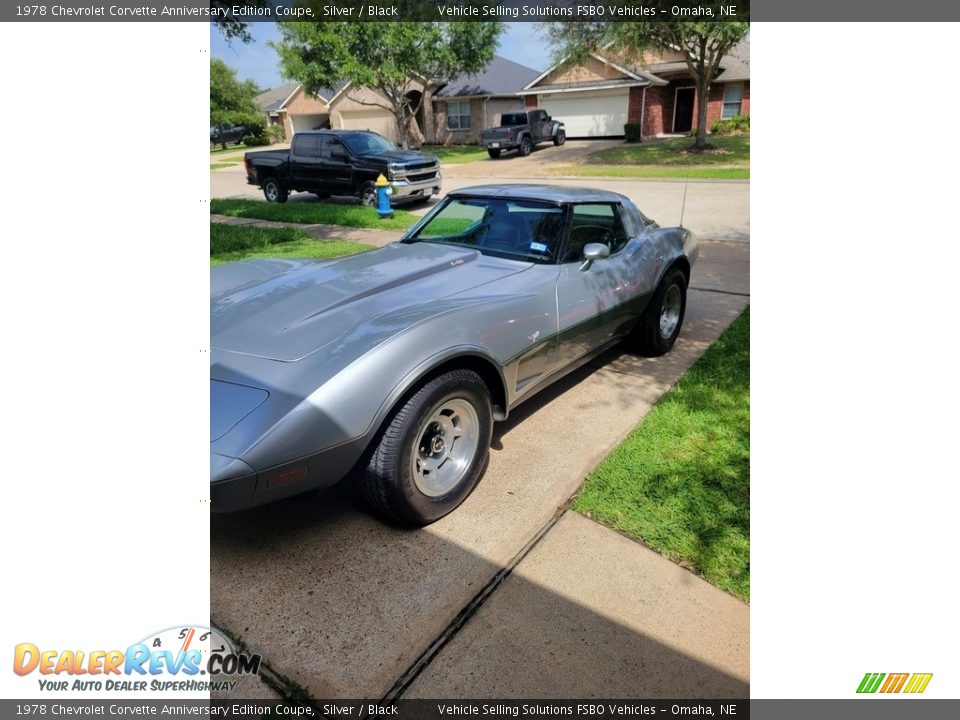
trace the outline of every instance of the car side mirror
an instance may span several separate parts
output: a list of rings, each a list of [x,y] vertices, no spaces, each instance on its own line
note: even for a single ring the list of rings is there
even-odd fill
[[[591,267],[594,261],[606,258],[610,256],[610,247],[601,243],[589,243],[584,248],[583,254],[584,260],[578,270],[585,271]]]

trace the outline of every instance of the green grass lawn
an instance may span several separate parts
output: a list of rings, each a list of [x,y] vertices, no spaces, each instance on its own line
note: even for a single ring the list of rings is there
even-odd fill
[[[750,135],[712,135],[706,140],[714,148],[701,152],[692,151],[694,138],[686,137],[663,140],[651,140],[636,144],[624,144],[594,152],[586,156],[578,164],[556,168],[553,172],[560,175],[669,178],[732,179],[749,179]]]
[[[211,213],[237,217],[306,224],[322,223],[349,227],[392,230],[404,230],[421,218],[405,210],[395,209],[392,218],[381,220],[374,209],[357,205],[343,205],[320,202],[290,202],[282,204],[251,200],[217,198],[211,200]]]
[[[464,145],[460,146],[425,146],[421,148],[423,153],[435,155],[444,163],[450,164],[471,162],[483,159],[488,157],[486,150],[482,147],[475,145]]]
[[[211,162],[210,169],[213,170],[220,169],[228,167],[232,167],[239,164],[240,160],[234,161],[230,161],[229,160],[225,161]]]
[[[668,557],[696,571],[713,584],[747,601],[749,594],[749,307],[659,402],[636,429],[590,474],[574,503],[574,509],[639,541]]]
[[[231,142],[227,144],[227,148],[225,151],[219,144],[215,148],[211,148],[210,153],[211,155],[220,154],[224,154],[234,152],[245,152],[248,148],[242,144],[235,144]]]
[[[211,265],[217,265],[224,262],[255,258],[319,258],[328,259],[352,254],[372,249],[373,246],[352,242],[321,240],[313,238],[298,228],[260,228],[210,223],[210,249]]]
[[[613,165],[571,165],[551,168],[550,172],[556,176],[653,178],[680,179],[728,179],[741,180],[750,178],[750,171],[748,167],[680,167]]]

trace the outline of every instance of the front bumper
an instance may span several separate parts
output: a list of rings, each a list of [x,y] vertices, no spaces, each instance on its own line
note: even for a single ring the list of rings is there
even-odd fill
[[[439,194],[441,186],[442,176],[438,169],[434,177],[413,181],[406,179],[399,179],[390,183],[393,190],[391,201],[402,200],[410,200],[416,198],[425,198],[430,196]]]

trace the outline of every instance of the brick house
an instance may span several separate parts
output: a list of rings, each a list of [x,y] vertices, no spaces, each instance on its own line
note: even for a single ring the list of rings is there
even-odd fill
[[[612,137],[624,135],[624,123],[642,123],[642,135],[647,137],[675,133],[685,133],[691,130],[696,120],[697,96],[693,81],[681,54],[669,52],[645,56],[639,64],[626,63],[613,55],[595,54],[580,64],[559,63],[530,82],[521,92],[527,109],[542,108],[565,123],[568,137]],[[741,42],[722,59],[719,72],[711,84],[708,101],[708,127],[721,118],[749,114],[749,42]]]
[[[448,83],[441,83],[418,76],[411,77],[407,94],[411,101],[420,105],[412,130],[415,142],[436,144],[477,142],[482,128],[498,124],[502,113],[523,109],[523,100],[517,93],[538,75],[537,71],[497,56],[479,73],[458,78]],[[296,132],[321,127],[373,130],[395,141],[399,138],[392,112],[379,105],[387,105],[386,99],[374,90],[343,83],[336,88],[321,90],[317,96],[306,95],[299,84],[292,83],[267,91],[257,98],[270,124],[283,124],[288,140]]]

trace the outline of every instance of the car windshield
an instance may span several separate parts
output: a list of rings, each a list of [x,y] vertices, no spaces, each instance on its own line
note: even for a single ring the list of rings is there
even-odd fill
[[[345,133],[338,136],[348,148],[356,155],[363,155],[380,152],[388,152],[397,150],[397,147],[391,142],[385,138],[375,133]]]
[[[507,127],[527,124],[527,118],[526,113],[511,113],[502,115],[501,120],[501,127]]]
[[[538,263],[555,263],[564,227],[564,209],[560,206],[535,201],[492,198],[450,198],[431,215],[428,221],[404,242],[426,242],[465,246],[487,255]]]

